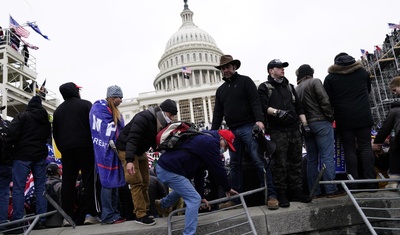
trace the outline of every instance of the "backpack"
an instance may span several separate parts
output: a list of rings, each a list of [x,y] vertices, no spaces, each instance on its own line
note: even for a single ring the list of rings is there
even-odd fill
[[[194,136],[199,134],[203,134],[197,127],[194,123],[187,122],[181,121],[176,121],[178,122],[173,122],[169,124],[157,134],[156,139],[157,148],[155,149],[158,151],[175,149],[179,147],[181,143],[182,143]]]
[[[56,180],[51,183],[47,183],[46,186],[46,191],[49,196],[59,205],[60,205],[60,200],[57,195],[57,194],[54,189],[54,187],[56,184],[62,182],[57,180]],[[48,201],[47,206],[47,211],[52,211],[57,209]]]
[[[275,89],[273,85],[270,82],[266,81],[264,83],[268,90],[268,97],[272,97],[271,96],[273,89]],[[288,84],[288,88],[290,92],[292,95],[292,103],[295,103],[296,101],[295,94],[294,96],[292,84]]]

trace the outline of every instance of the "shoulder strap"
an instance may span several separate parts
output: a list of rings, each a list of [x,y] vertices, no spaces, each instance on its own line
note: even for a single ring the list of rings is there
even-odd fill
[[[273,85],[268,81],[265,81],[264,83],[267,88],[268,92],[268,97],[270,97],[272,93],[273,89],[275,89]],[[290,92],[292,96],[292,102],[295,103],[296,101],[293,91],[293,85],[289,83],[288,85],[288,89]]]

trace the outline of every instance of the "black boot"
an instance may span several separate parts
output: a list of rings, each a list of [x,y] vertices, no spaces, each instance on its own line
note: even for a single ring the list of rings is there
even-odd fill
[[[281,190],[278,190],[277,194],[277,198],[279,202],[279,206],[282,207],[289,207],[290,205],[290,203],[286,195],[286,193],[284,189],[279,189]]]
[[[297,201],[305,203],[308,203],[312,201],[312,198],[307,195],[301,190],[294,190],[294,192],[293,190],[291,194],[292,196],[292,201]]]

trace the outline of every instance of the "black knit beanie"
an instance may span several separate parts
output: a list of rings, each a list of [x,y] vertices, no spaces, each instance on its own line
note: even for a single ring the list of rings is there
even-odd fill
[[[168,99],[166,100],[160,104],[160,108],[165,112],[169,112],[173,114],[174,115],[176,115],[178,111],[177,112],[177,107],[175,101],[171,100],[172,99]]]
[[[307,76],[311,76],[312,77],[314,73],[314,69],[309,66],[311,65],[305,64],[301,65],[298,69],[296,75],[297,73],[297,81],[298,81],[303,78]]]

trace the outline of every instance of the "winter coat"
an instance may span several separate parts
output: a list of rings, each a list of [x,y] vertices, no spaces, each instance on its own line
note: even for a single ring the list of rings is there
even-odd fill
[[[263,112],[264,111],[268,125],[269,130],[291,131],[299,129],[300,120],[299,115],[304,113],[301,101],[298,97],[293,85],[289,83],[288,79],[284,77],[282,83],[276,82],[269,74],[268,78],[268,82],[273,86],[273,89],[270,96],[269,88],[263,83],[260,84],[258,88],[258,94],[260,98]],[[269,107],[276,109],[288,111],[291,114],[292,118],[285,121],[280,120],[279,118],[272,115],[268,115],[267,111]],[[288,87],[292,85],[292,88]]]
[[[390,148],[397,149],[400,147],[400,102],[396,101],[391,104],[391,108],[381,128],[375,138],[374,143],[377,144],[383,144],[385,140],[394,128],[395,133],[394,138],[389,139],[391,140],[390,144]]]
[[[142,111],[136,114],[133,118],[123,129],[117,140],[116,146],[118,150],[126,151],[126,159],[127,163],[134,161],[135,155],[140,156],[151,148],[156,149],[156,135],[162,128],[166,127],[167,123],[164,117],[160,108],[156,107],[157,108],[151,108]]]
[[[216,90],[215,103],[211,130],[218,130],[224,117],[228,127],[232,128],[235,127],[250,123],[254,123],[258,121],[263,121],[263,116],[260,101],[257,92],[257,88],[253,80],[249,77],[235,73],[230,80],[224,78],[224,83]]]
[[[89,122],[89,114],[92,104],[91,102],[81,99],[79,94],[79,90],[74,83],[67,83],[60,86],[60,91],[65,101],[57,107],[54,113],[53,120],[53,136],[58,149],[62,152],[70,149],[81,148],[93,148]]]
[[[335,64],[329,67],[328,72],[329,72],[324,81],[324,86],[334,110],[334,116],[337,128],[347,130],[367,127],[371,127],[373,123],[370,106],[369,93],[371,90],[371,82],[370,77],[359,61],[349,65],[341,65]]]
[[[331,122],[334,120],[333,115],[333,110],[331,105],[327,94],[320,79],[308,77],[301,81],[299,85],[295,88],[299,98],[302,102],[303,107],[306,117],[308,124],[316,121],[322,121],[326,120]]]
[[[30,101],[25,111],[18,114],[11,122],[8,129],[8,135],[4,138],[3,147],[3,154],[13,156],[13,160],[34,161],[45,159],[48,155],[47,141],[51,134],[51,126],[47,111],[38,103],[31,103]]]
[[[218,131],[203,131],[206,133],[210,133],[212,136],[205,134],[200,134],[193,137],[184,142],[175,150],[168,150],[163,153],[157,162],[163,169],[173,173],[181,175],[189,179],[194,179],[194,184],[197,192],[204,198],[204,171],[207,170],[211,173],[221,186],[225,192],[229,191],[231,187],[224,167],[224,163],[220,155],[220,144]]]

